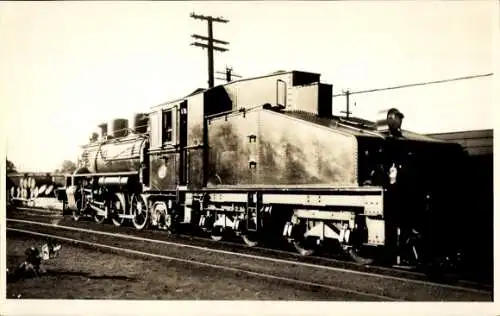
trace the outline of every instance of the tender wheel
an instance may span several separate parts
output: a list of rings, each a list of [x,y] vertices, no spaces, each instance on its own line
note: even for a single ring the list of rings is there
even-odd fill
[[[212,230],[210,235],[212,240],[216,241],[220,241],[223,239],[224,235],[224,229],[220,226],[214,226]]]
[[[227,232],[225,228],[221,226],[213,226],[211,231],[210,232],[210,238],[212,238],[212,240],[219,241],[221,241],[226,236]]]
[[[304,239],[299,241],[297,240],[293,241],[293,244],[296,250],[303,256],[308,256],[313,255],[316,251],[318,246],[314,244],[313,238],[306,238]]]
[[[362,253],[360,248],[355,247],[351,247],[347,249],[346,250],[346,251],[350,258],[356,262],[357,263],[364,265],[368,265],[373,263],[375,259],[362,256]]]
[[[124,199],[120,198],[119,194],[116,194],[110,202],[111,219],[113,224],[118,227],[119,227],[124,224],[125,218],[123,217],[119,217],[119,215],[125,215],[126,213],[126,208],[124,204]]]
[[[306,229],[305,223],[297,224],[298,223],[292,224],[292,222],[287,222],[284,229],[284,234],[288,241],[293,244],[298,253],[304,256],[309,256],[315,253],[318,247],[317,238],[311,237],[305,237]]]
[[[220,219],[220,215],[216,214],[213,214],[213,215],[206,217],[204,222],[201,226],[205,228],[205,231],[208,231],[212,240],[216,241],[220,241],[224,238],[227,233],[226,228],[220,225],[216,225],[217,221]]]
[[[168,213],[168,209],[165,201],[159,201],[154,203],[151,209],[151,226],[155,226],[159,229],[164,230],[170,233],[172,229],[172,215]]]
[[[133,215],[132,222],[135,228],[139,230],[143,229],[147,226],[149,219],[149,211],[147,207],[147,202],[142,196],[138,194],[133,194],[131,201],[131,211]]]
[[[223,237],[222,235],[215,235],[211,234],[211,239],[215,241],[220,241],[224,238]]]
[[[256,217],[252,217],[249,222],[247,218],[241,221],[239,219],[235,227],[240,235],[245,244],[250,247],[254,247],[258,245],[261,237],[261,232],[256,232],[257,226],[257,221]],[[247,226],[245,225],[249,225],[248,227],[241,227],[241,226]]]
[[[242,234],[241,237],[247,246],[252,247],[254,247],[258,245],[259,243],[259,237],[257,233],[247,233],[249,232]]]

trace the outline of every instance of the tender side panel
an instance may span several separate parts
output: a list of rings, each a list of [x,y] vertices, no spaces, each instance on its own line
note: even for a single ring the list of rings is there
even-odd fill
[[[258,141],[259,159],[257,166],[260,176],[260,183],[273,184],[308,184],[312,185],[326,184],[338,186],[357,186],[357,142],[353,136],[339,133],[333,130],[305,121],[286,116],[270,111],[262,110],[259,117],[259,137]]]
[[[251,155],[250,148],[251,147],[250,140],[251,135],[257,135],[258,112],[254,111],[241,115],[237,114],[211,120],[208,124],[209,161],[208,180],[207,187],[213,187],[219,185],[245,185],[257,183],[257,169],[250,166],[251,160],[257,159],[256,155]]]
[[[357,186],[357,142],[353,136],[339,133],[333,130],[308,122],[265,110],[256,110],[249,112],[215,119],[208,125],[210,152],[209,180],[208,187],[216,187],[220,185],[243,185],[247,184],[264,185],[287,185],[294,184],[350,186]]]

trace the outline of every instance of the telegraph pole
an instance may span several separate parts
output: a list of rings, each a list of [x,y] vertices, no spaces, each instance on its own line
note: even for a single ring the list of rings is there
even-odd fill
[[[341,111],[341,113],[345,113],[346,114],[346,118],[349,118],[349,115],[353,113],[351,112],[350,111],[350,102],[349,98],[350,96],[350,92],[348,88],[347,90],[343,90],[342,93],[345,94],[346,98],[346,111]]]
[[[207,21],[208,31],[208,37],[203,36],[195,34],[192,35],[192,37],[198,40],[203,40],[207,41],[207,44],[198,42],[191,43],[191,45],[196,46],[203,48],[207,48],[208,54],[208,82],[209,88],[214,87],[214,59],[213,54],[214,50],[224,52],[229,50],[227,48],[215,46],[214,43],[225,45],[229,45],[229,42],[224,41],[213,38],[213,23],[227,23],[230,21],[220,17],[216,17],[200,15],[193,13],[191,13],[190,17],[196,19],[203,20]]]
[[[226,68],[225,72],[217,71],[216,73],[218,74],[225,75],[225,78],[220,78],[222,77],[215,78],[220,80],[224,80],[227,82],[231,82],[233,77],[241,78],[241,76],[233,73],[233,69],[229,67],[226,66]]]

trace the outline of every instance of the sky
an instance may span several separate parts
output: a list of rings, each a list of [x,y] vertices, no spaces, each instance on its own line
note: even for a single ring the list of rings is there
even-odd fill
[[[191,45],[191,34],[206,35],[206,22],[189,18],[190,12],[227,18],[230,23],[214,25],[214,37],[230,42],[228,52],[215,54],[215,69],[222,72],[226,65],[234,67],[234,72],[245,77],[259,76],[279,70],[301,70],[320,73],[322,82],[333,84],[334,94],[346,89],[356,91],[494,72],[494,39],[496,35],[498,8],[496,1],[395,1],[249,2],[167,2],[0,2],[0,67],[0,100],[2,104],[2,122],[7,157],[22,171],[53,171],[66,159],[76,161],[79,145],[84,144],[100,122],[116,117],[128,118],[135,112],[144,112],[154,105],[184,96],[197,88],[207,86],[207,62],[206,51]],[[371,119],[382,109],[397,107],[405,114],[404,128],[417,132],[428,133],[493,128],[493,86],[496,74],[490,77],[367,94],[352,95],[351,100],[353,115]],[[345,109],[345,98],[339,97],[333,100],[335,114]]]

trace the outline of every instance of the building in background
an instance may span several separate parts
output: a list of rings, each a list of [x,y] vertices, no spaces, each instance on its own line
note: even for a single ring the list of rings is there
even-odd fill
[[[493,276],[493,229],[494,225],[493,206],[494,195],[493,188],[494,175],[493,174],[493,129],[487,129],[483,130],[478,130],[432,134],[428,135],[432,137],[444,140],[456,142],[462,145],[468,153],[468,165],[462,170],[456,170],[464,174],[464,183],[470,196],[475,197],[469,206],[470,222],[470,231],[464,231],[464,234],[473,234],[478,238],[474,240],[481,240],[484,245],[478,245],[472,242],[466,246],[470,252],[470,256],[466,260],[476,261],[477,266],[485,271],[491,272],[490,276]]]

